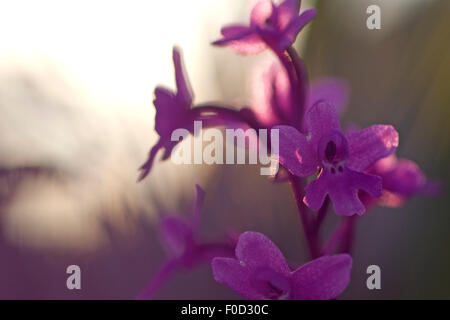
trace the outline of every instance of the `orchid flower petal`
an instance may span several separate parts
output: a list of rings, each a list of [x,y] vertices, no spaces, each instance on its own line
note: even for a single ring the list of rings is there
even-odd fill
[[[348,102],[349,94],[350,89],[347,83],[343,80],[336,78],[323,78],[316,81],[311,84],[310,92],[307,99],[306,105],[308,109],[312,106],[318,101],[323,100],[327,101],[336,108],[337,113],[342,113]]]
[[[185,220],[180,217],[177,217],[165,215],[161,218],[160,225],[160,231],[163,242],[168,248],[172,255],[179,256],[183,254],[186,250],[189,245],[193,243],[193,233],[192,226]]]
[[[302,177],[309,176],[317,170],[318,166],[317,153],[312,150],[311,146],[308,142],[306,136],[299,132],[295,128],[288,126],[276,126],[272,129],[279,129],[279,153],[278,158],[280,163],[293,174]]]
[[[289,41],[285,42],[283,46],[284,48],[288,46],[294,42],[299,32],[315,17],[317,13],[315,9],[309,9],[304,11],[301,15],[294,18],[289,24],[283,32],[283,37]]]
[[[349,145],[349,158],[347,162],[347,167],[356,171],[363,171],[367,169],[378,160],[392,154],[396,149],[399,142],[398,133],[395,128],[389,125],[375,125],[359,131],[354,131],[346,135]]]
[[[286,0],[280,4],[276,9],[277,15],[278,16],[277,21],[277,26],[279,30],[284,30],[295,17],[297,17],[300,9],[300,1],[298,0]]]
[[[184,70],[184,68],[181,50],[175,46],[173,49],[173,60],[175,71],[175,75],[177,90],[177,95],[180,100],[180,103],[185,107],[183,108],[189,109],[192,104],[193,100],[193,93],[189,79],[187,75]]]
[[[313,105],[307,112],[305,115],[306,128],[311,137],[311,143],[313,146],[317,146],[318,142],[325,134],[331,130],[339,130],[340,126],[338,115],[334,106],[325,101],[321,100]]]
[[[342,168],[344,172],[333,174],[324,169],[317,179],[311,182],[305,189],[305,196],[304,201],[308,206],[314,210],[319,210],[322,205],[326,195],[328,194],[333,204],[334,211],[339,215],[348,216],[355,214],[361,215],[365,212],[365,208],[358,196],[358,191],[362,190],[375,197],[379,197],[381,194],[382,186],[380,177],[354,171],[347,168]]]
[[[236,258],[240,261],[247,267],[251,269],[268,268],[283,275],[289,275],[290,271],[287,263],[283,255],[276,245],[271,240],[261,233],[255,232],[246,232],[240,235],[236,250]]]
[[[167,136],[171,131],[173,119],[172,117],[178,113],[178,109],[183,108],[175,101],[175,94],[170,90],[163,87],[157,87],[154,92],[155,98],[153,102],[156,110],[155,123],[155,129],[160,136]]]
[[[256,289],[251,283],[251,271],[247,268],[241,265],[241,264],[237,259],[217,257],[212,260],[212,267],[214,279],[219,283],[228,287],[246,299],[255,300],[265,299],[264,298],[263,294]]]
[[[355,214],[361,215],[365,212],[365,208],[358,196],[358,190],[363,190],[372,196],[377,197],[381,196],[382,185],[381,178],[377,176],[357,172],[346,168],[344,171],[345,177],[329,184],[329,195],[335,211],[337,215],[349,216]]]
[[[223,38],[212,43],[213,45],[226,46],[230,47],[231,49],[240,54],[247,55],[253,55],[261,52],[266,49],[267,45],[260,37],[256,32],[254,28],[240,25],[232,25],[222,28],[221,32],[223,36]]]
[[[352,265],[352,258],[347,254],[340,254],[331,256],[324,256],[314,260],[302,266],[292,273],[293,287],[291,293],[292,299],[303,300],[328,300],[337,298],[346,288],[349,284]]]
[[[271,0],[259,0],[255,5],[252,10],[250,14],[250,21],[251,25],[262,26],[264,26],[267,20],[267,19],[271,18],[274,8],[274,6]]]
[[[305,195],[303,201],[308,207],[316,211],[320,209],[327,195],[328,191],[327,186],[328,180],[321,177],[326,174],[323,170],[316,179],[312,181],[306,186],[305,191]]]

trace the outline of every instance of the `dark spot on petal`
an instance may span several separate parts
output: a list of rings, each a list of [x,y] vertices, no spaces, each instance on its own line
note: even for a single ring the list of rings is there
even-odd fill
[[[336,154],[337,148],[336,150],[336,145],[333,141],[329,141],[326,147],[325,151],[325,155],[326,159],[330,162],[332,162]]]
[[[331,173],[334,174],[336,173],[336,171],[334,167],[331,167]]]
[[[340,166],[339,165],[338,170],[341,174],[343,172],[343,168],[344,167]]]

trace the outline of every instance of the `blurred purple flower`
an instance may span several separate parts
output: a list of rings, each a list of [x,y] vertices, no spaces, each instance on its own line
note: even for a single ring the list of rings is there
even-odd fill
[[[346,254],[326,256],[316,259],[300,267],[294,271],[291,271],[283,255],[275,244],[263,234],[255,232],[245,232],[239,238],[235,251],[236,259],[219,257],[213,259],[212,264],[213,274],[216,281],[232,289],[245,298],[250,299],[284,299],[307,300],[324,300],[337,298],[346,288],[349,282],[352,264],[352,258]]]
[[[358,190],[362,190],[374,197],[380,197],[382,188],[381,177],[363,172],[380,159],[388,156],[394,152],[398,145],[398,132],[390,125],[374,125],[365,129],[351,132],[345,135],[340,131],[339,119],[335,108],[326,102],[320,101],[309,109],[305,116],[305,124],[307,135],[290,126],[276,126],[275,128],[280,130],[279,157],[280,163],[296,176],[303,177],[309,176],[321,169],[316,179],[311,182],[305,189],[304,203],[314,210],[319,210],[328,194],[332,202],[335,212],[339,215],[349,216],[355,214],[363,215],[365,208],[358,197]]]
[[[168,251],[170,256],[182,258],[182,259],[188,266],[192,257],[191,255],[195,250],[200,223],[201,207],[204,200],[205,192],[200,186],[196,185],[196,199],[193,211],[187,219],[182,217],[166,214],[163,215],[160,220],[160,225],[159,229],[162,242]]]
[[[221,31],[223,38],[214,42],[213,45],[224,45],[229,47],[238,53],[248,55],[259,53],[267,48],[268,46],[277,51],[282,51],[292,44],[303,27],[315,17],[316,13],[316,9],[310,9],[305,11],[299,15],[300,7],[300,0],[286,0],[277,6],[271,0],[261,0],[256,3],[251,12],[250,17],[250,25],[233,24],[222,28]]]
[[[154,91],[155,99],[152,101],[156,109],[155,124],[155,129],[160,137],[158,142],[151,149],[148,159],[140,168],[141,173],[139,179],[140,180],[144,179],[148,174],[152,166],[155,156],[160,149],[165,149],[162,159],[165,160],[170,156],[172,150],[179,141],[171,141],[171,135],[174,130],[180,128],[184,128],[192,132],[193,130],[193,122],[194,118],[191,110],[193,99],[193,95],[189,80],[184,71],[183,63],[181,53],[179,49],[175,47],[173,49],[173,60],[175,72],[176,85],[177,89],[176,92],[161,86],[156,87]]]
[[[189,133],[194,134],[194,122],[197,120],[202,122],[202,128],[206,128],[218,126],[225,126],[233,128],[247,127],[250,123],[256,127],[254,123],[254,116],[250,109],[245,108],[240,111],[225,107],[212,104],[208,105],[199,105],[193,106],[193,95],[189,80],[184,71],[182,56],[180,51],[177,47],[173,47],[173,59],[176,83],[176,92],[161,86],[156,87],[154,91],[155,98],[153,101],[156,111],[155,122],[155,129],[159,136],[159,140],[150,150],[147,161],[140,168],[140,174],[138,181],[143,180],[149,173],[151,169],[156,155],[160,149],[165,149],[161,160],[165,160],[169,158],[173,149],[181,140],[172,141],[171,137],[173,132],[178,129],[186,129]]]
[[[139,296],[138,299],[146,299],[151,297],[167,278],[169,278],[173,273],[182,268],[190,269],[202,263],[209,263],[214,257],[221,256],[232,256],[233,250],[235,246],[233,239],[227,239],[228,241],[212,243],[202,241],[199,235],[200,228],[201,208],[205,196],[205,192],[200,186],[196,185],[196,191],[197,195],[193,211],[187,219],[171,215],[165,214],[161,217],[159,229],[162,244],[167,249],[169,257]]]
[[[429,181],[418,165],[413,161],[406,159],[398,159],[394,153],[390,156],[379,160],[368,170],[369,173],[381,176],[383,188],[381,198],[373,198],[366,194],[362,195],[364,200],[363,201],[367,208],[377,205],[392,207],[398,207],[404,204],[410,198],[414,196],[429,195],[438,195],[441,191],[441,184],[436,181]]]
[[[302,128],[301,124],[297,122],[294,116],[295,112],[294,108],[298,108],[298,105],[292,101],[291,94],[291,85],[285,69],[279,63],[273,63],[269,66],[255,72],[252,89],[253,97],[253,110],[262,126],[270,128],[276,125],[290,125],[297,128]],[[305,109],[306,111],[319,101],[324,100],[335,106],[339,114],[345,109],[347,104],[350,90],[346,82],[338,78],[325,77],[327,78],[321,78],[311,84],[306,93],[306,98]]]
[[[208,261],[214,257],[223,254],[228,254],[234,247],[233,241],[229,241],[222,243],[204,243],[199,236],[200,227],[201,209],[205,196],[205,192],[200,186],[196,185],[196,192],[197,194],[194,209],[191,214],[187,219],[182,217],[165,214],[161,217],[159,230],[163,245],[167,248],[170,257],[175,258],[186,267],[192,267],[195,263]]]

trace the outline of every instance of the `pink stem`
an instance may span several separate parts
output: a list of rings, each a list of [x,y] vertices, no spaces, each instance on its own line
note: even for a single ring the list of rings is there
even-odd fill
[[[318,240],[317,233],[313,232],[311,223],[310,218],[308,215],[308,209],[303,202],[304,179],[301,179],[290,174],[289,175],[289,179],[290,183],[295,199],[299,214],[300,219],[302,224],[310,255],[314,259],[320,256],[320,249]]]
[[[340,251],[346,253],[350,253],[352,249],[354,236],[354,227],[356,216],[351,216],[349,217],[343,217],[340,223],[331,236],[329,240],[325,246],[322,252],[323,255],[328,255],[337,250],[339,246],[342,247]]]
[[[160,268],[152,278],[148,284],[137,297],[136,299],[141,300],[151,299],[158,289],[178,270],[184,268],[191,268],[205,262],[210,262],[215,257],[234,257],[234,246],[226,243],[206,243],[197,245],[193,249],[193,251],[186,251],[183,255],[167,260]]]
[[[320,228],[323,222],[324,221],[329,209],[330,201],[328,197],[326,197],[326,198],[321,208],[320,208],[314,221],[313,230],[318,234],[320,230]]]
[[[144,300],[151,299],[158,289],[165,283],[181,264],[180,263],[179,258],[174,258],[167,261],[163,264],[149,283],[144,290],[140,293],[136,299],[140,300]]]

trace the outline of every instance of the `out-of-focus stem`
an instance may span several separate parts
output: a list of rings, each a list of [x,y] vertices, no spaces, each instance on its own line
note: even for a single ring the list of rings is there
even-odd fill
[[[143,180],[149,173],[153,164],[154,159],[156,155],[160,148],[162,148],[164,144],[163,143],[162,139],[160,138],[157,143],[153,146],[149,153],[148,158],[144,164],[140,167],[140,174],[138,178],[138,182]]]
[[[340,223],[336,228],[332,235],[331,235],[329,240],[322,251],[322,255],[327,255],[331,254],[334,250],[338,250],[340,246],[340,252],[347,253],[351,253],[353,245],[354,234],[354,230],[356,215],[348,217],[343,217]]]
[[[328,241],[325,245],[322,251],[323,256],[324,255],[330,255],[338,246],[340,242],[345,231],[346,225],[346,220],[347,219],[343,218],[335,229],[333,233],[331,235]]]
[[[167,261],[160,268],[157,272],[144,290],[140,293],[136,299],[141,300],[151,299],[156,292],[175,272],[179,268],[181,264],[180,263],[179,258],[174,258]]]
[[[328,197],[327,196],[322,206],[319,210],[314,221],[313,228],[314,232],[315,232],[318,234],[320,230],[320,228],[327,214],[329,209],[330,201]]]
[[[203,243],[195,246],[192,250],[186,251],[183,255],[172,258],[166,261],[151,279],[148,284],[137,297],[136,299],[141,300],[151,299],[159,288],[177,271],[183,268],[189,269],[205,262],[210,262],[215,257],[234,257],[234,246],[227,243]]]
[[[317,234],[313,232],[310,218],[312,217],[308,213],[309,210],[303,202],[304,188],[304,179],[299,178],[289,173],[289,179],[290,183],[295,199],[299,214],[300,219],[303,227],[305,236],[307,243],[308,248],[311,258],[314,259],[320,256],[320,249]]]

